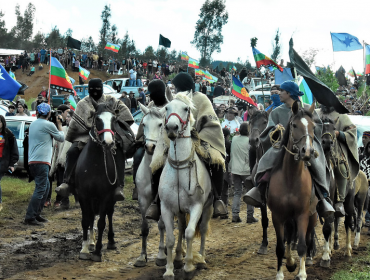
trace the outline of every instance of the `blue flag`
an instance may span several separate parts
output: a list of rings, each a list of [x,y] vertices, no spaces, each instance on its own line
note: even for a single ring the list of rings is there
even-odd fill
[[[294,80],[293,75],[292,77],[291,69],[289,68],[283,68],[283,72],[279,71],[281,70],[276,69],[274,73],[275,73],[275,84],[279,84],[280,86],[283,82],[287,81],[291,81]]]
[[[347,33],[331,33],[332,43],[334,52],[339,51],[351,51],[363,49],[363,47],[359,41],[357,37],[354,36]]]
[[[12,101],[17,94],[19,89],[20,89],[21,85],[8,74],[4,68],[0,65],[0,98]]]

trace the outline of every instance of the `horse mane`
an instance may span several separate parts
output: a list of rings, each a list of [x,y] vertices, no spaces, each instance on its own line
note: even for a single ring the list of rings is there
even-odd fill
[[[162,115],[157,107],[152,107],[147,109],[149,109],[149,113],[148,111],[147,115],[151,115],[156,118],[162,118],[165,116],[163,115]]]
[[[185,92],[179,92],[174,96],[173,100],[178,100],[184,103],[189,106],[190,110],[190,119],[189,117],[190,126],[192,127],[195,122],[195,120],[193,116],[192,111],[196,110],[195,109],[195,106],[191,98],[188,97],[189,92],[187,91],[183,91]]]
[[[271,172],[271,174],[273,174],[282,168],[282,164],[284,156],[285,156],[286,150],[281,147],[285,146],[287,147],[287,146],[290,139],[290,123],[294,118],[298,117],[302,118],[306,115],[310,117],[311,119],[313,118],[312,113],[311,113],[303,108],[300,108],[297,114],[291,116],[288,122],[288,126],[283,135],[283,137],[280,144],[280,151],[274,162],[274,167]]]

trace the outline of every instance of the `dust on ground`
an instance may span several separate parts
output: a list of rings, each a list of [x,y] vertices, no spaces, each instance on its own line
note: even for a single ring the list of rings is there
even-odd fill
[[[166,267],[156,267],[155,258],[158,251],[159,235],[156,223],[150,221],[150,232],[148,240],[148,262],[146,268],[137,268],[133,265],[141,250],[141,241],[140,232],[141,218],[137,202],[128,200],[116,204],[113,220],[117,250],[106,250],[107,235],[105,230],[103,241],[103,261],[99,263],[91,261],[79,260],[78,256],[82,244],[81,213],[80,209],[76,207],[65,211],[55,211],[49,208],[44,211],[49,221],[43,228],[26,226],[21,223],[27,205],[18,205],[19,210],[17,215],[7,216],[0,213],[1,224],[0,237],[0,278],[9,279],[128,279],[132,280],[161,279]],[[246,224],[246,205],[242,204],[241,211],[242,223],[231,223],[231,220],[212,219],[211,223],[212,231],[206,242],[206,255],[207,269],[198,271],[193,279],[276,279],[275,234],[271,221],[268,231],[269,240],[268,255],[257,255],[262,237],[262,231],[260,223],[254,224]],[[345,233],[341,222],[340,231],[340,244],[341,248],[333,253],[330,269],[324,269],[319,266],[323,243],[322,228],[319,224],[316,229],[319,242],[318,253],[314,260],[315,265],[307,269],[308,279],[318,279],[327,280],[336,271],[344,268],[352,260],[344,257]],[[353,250],[353,256],[359,256],[367,254],[367,245],[370,240],[364,227],[359,248]],[[293,279],[298,270],[292,273],[287,272],[284,265],[285,279]],[[175,270],[176,279],[183,279],[182,270]],[[260,219],[260,211],[256,210],[255,216]],[[195,240],[195,247],[199,248],[199,240]],[[298,253],[294,252],[295,258],[298,262]],[[353,244],[354,234],[351,235]]]

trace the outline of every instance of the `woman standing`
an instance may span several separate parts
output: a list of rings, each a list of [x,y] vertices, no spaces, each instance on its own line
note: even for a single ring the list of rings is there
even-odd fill
[[[25,112],[26,110],[25,105],[20,102],[19,102],[17,106],[18,112],[16,115],[17,116],[27,116],[26,112]]]
[[[18,148],[17,144],[16,139],[13,134],[6,126],[6,122],[4,116],[0,115],[0,182],[4,175],[7,171],[14,172],[14,164],[18,161],[19,157]],[[2,197],[1,184],[0,187],[0,212],[2,209]]]

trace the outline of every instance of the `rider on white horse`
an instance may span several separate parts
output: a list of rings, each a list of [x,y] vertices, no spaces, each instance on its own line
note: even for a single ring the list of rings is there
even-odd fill
[[[193,102],[196,110],[192,111],[195,120],[194,127],[198,133],[200,139],[203,152],[202,157],[211,173],[211,177],[214,196],[215,196],[214,207],[214,216],[220,216],[227,215],[227,208],[220,198],[221,193],[223,186],[223,171],[225,168],[225,158],[226,154],[225,149],[224,139],[220,123],[207,96],[199,92],[193,92]],[[181,72],[172,81],[176,88],[176,92],[194,91],[194,82],[192,77],[187,73]],[[153,160],[151,166],[153,174],[160,172],[163,167],[164,159],[168,154],[163,155],[163,149],[157,149],[154,151]],[[147,218],[159,218],[159,206],[154,204],[147,210]],[[162,160],[155,160],[160,158]]]

